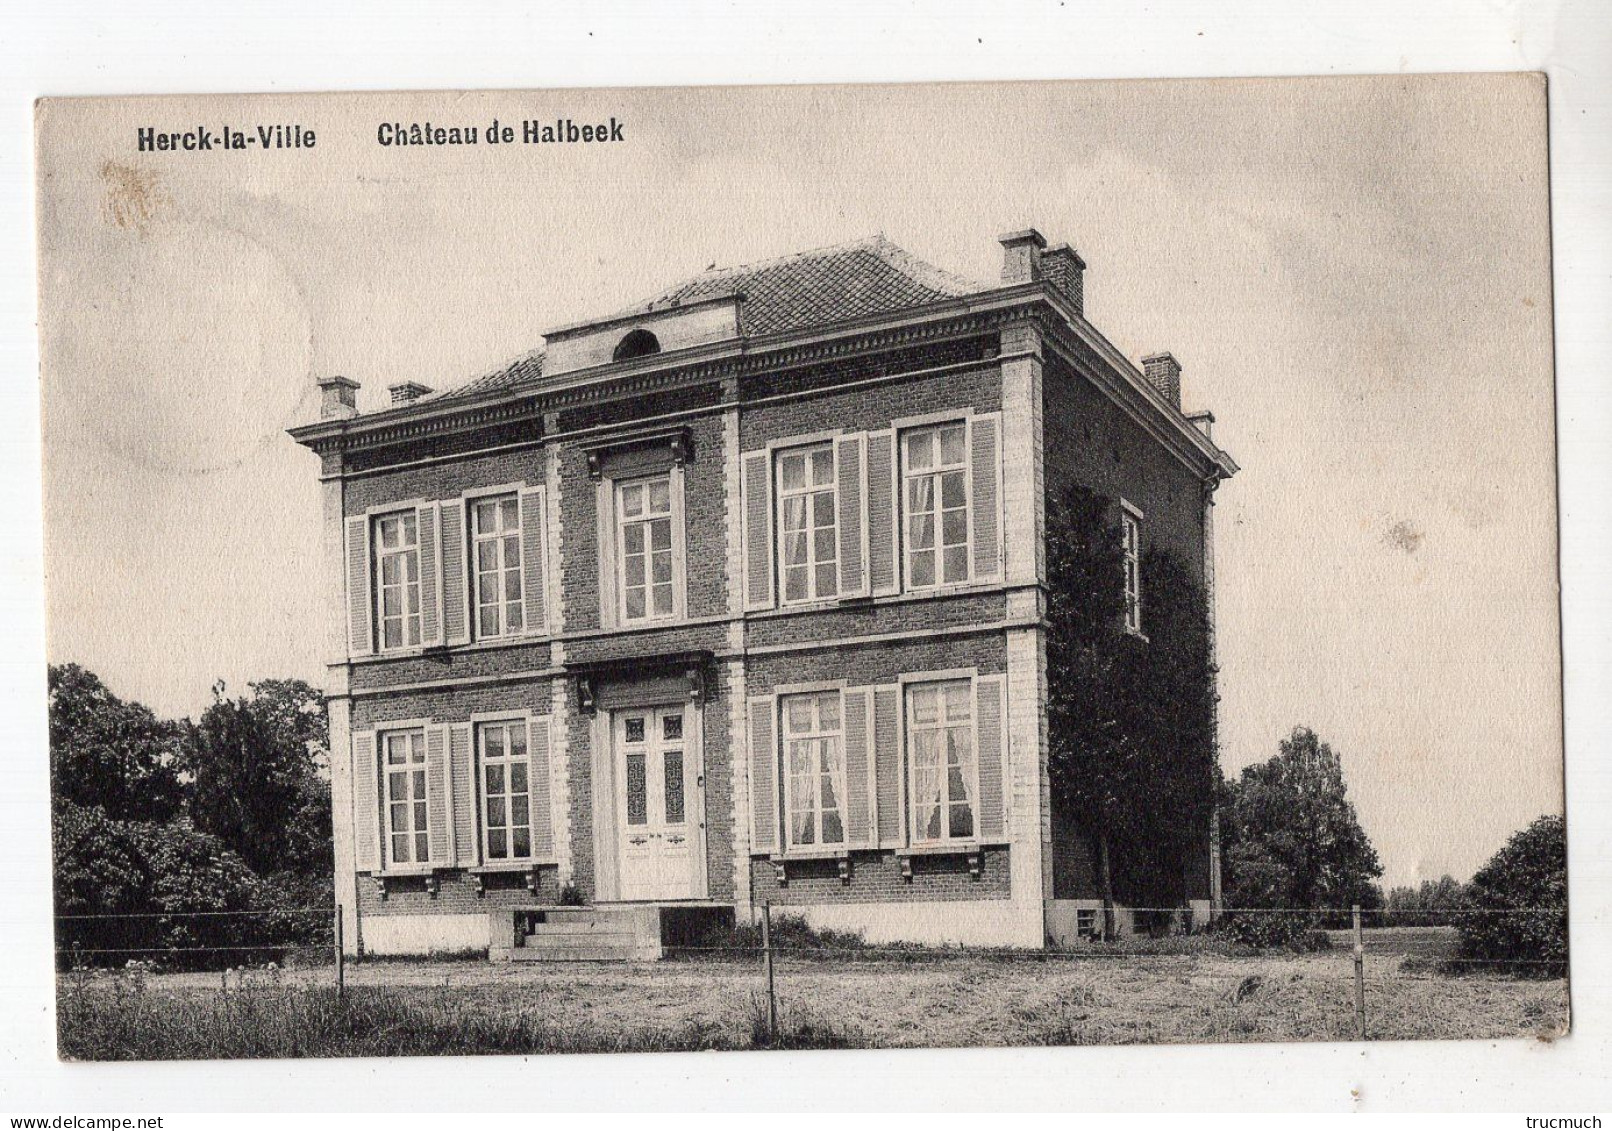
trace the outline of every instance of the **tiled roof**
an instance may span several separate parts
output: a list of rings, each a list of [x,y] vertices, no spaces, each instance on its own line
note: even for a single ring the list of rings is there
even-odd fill
[[[741,307],[742,330],[746,336],[772,334],[903,310],[988,289],[990,285],[957,276],[918,259],[881,236],[742,266],[710,269],[602,320],[611,320],[741,292],[745,297]],[[543,353],[537,350],[501,369],[439,394],[435,399],[475,395],[542,376]]]

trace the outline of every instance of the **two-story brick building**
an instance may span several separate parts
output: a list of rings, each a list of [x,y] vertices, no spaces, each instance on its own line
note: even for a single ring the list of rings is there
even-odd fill
[[[1045,498],[1075,480],[1111,496],[1134,558],[1146,544],[1175,548],[1212,583],[1212,491],[1236,466],[1209,438],[1207,414],[1182,415],[1179,366],[1166,353],[1134,366],[1083,318],[1083,260],[1031,230],[1006,236],[1000,282],[972,283],[922,263],[881,238],[705,274],[613,316],[547,331],[543,350],[445,393],[400,384],[385,411],[357,414],[352,380],[323,380],[323,418],[292,433],[322,457],[337,892],[349,947],[377,953],[544,946],[566,954],[655,951],[665,908],[749,915],[762,902],[876,938],[1040,946],[1073,933],[1078,911],[1099,906],[1079,835],[1050,811],[1044,691]],[[1214,872],[1205,850],[1190,894],[1208,901]],[[1146,598],[1132,577],[1125,617],[1146,621]]]

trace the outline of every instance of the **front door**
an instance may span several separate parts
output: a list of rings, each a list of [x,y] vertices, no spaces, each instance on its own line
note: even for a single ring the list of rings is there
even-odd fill
[[[693,898],[696,894],[696,818],[690,785],[693,767],[687,739],[685,708],[670,707],[619,710],[614,719],[614,740],[618,789],[617,818],[620,846],[620,898],[624,900],[664,900]]]

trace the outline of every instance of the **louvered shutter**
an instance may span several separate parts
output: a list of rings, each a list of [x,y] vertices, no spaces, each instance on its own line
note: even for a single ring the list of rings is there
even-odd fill
[[[901,723],[902,695],[899,685],[882,685],[873,689],[874,715],[873,733],[874,765],[874,806],[878,844],[882,847],[898,847],[905,844],[905,790],[903,776],[902,728]]]
[[[464,501],[460,499],[440,504],[440,553],[443,602],[441,612],[445,644],[452,645],[467,643],[470,639],[468,602],[469,586],[466,570],[467,537],[465,527],[466,512]]]
[[[370,565],[371,553],[369,542],[370,526],[368,516],[354,516],[346,520],[347,595],[349,627],[349,651],[352,656],[368,655],[373,652],[371,573]]]
[[[844,597],[866,596],[869,591],[866,537],[866,478],[865,437],[862,433],[838,438],[835,442],[839,585],[839,596]]]
[[[443,639],[440,543],[440,508],[438,503],[429,503],[417,507],[417,528],[419,552],[419,570],[421,601],[421,622],[422,644],[427,647],[441,644]]]
[[[750,697],[748,702],[750,770],[750,794],[752,827],[751,846],[753,854],[770,854],[778,849],[778,758],[775,737],[775,700],[770,696]]]
[[[545,516],[545,487],[537,486],[522,489],[519,494],[520,503],[521,541],[525,632],[540,635],[547,633],[546,605]]]
[[[380,810],[378,790],[379,766],[376,749],[376,738],[373,731],[363,731],[352,734],[352,831],[354,847],[355,870],[363,872],[380,870],[379,834]]]
[[[897,548],[899,544],[895,454],[895,436],[892,430],[868,433],[866,440],[867,496],[867,557],[871,592],[873,596],[889,595],[898,592]]]
[[[973,580],[993,580],[1002,578],[1003,567],[1000,433],[1002,428],[1000,412],[971,417],[969,424],[969,439],[972,487]]]
[[[976,703],[976,747],[978,762],[979,804],[979,832],[983,839],[1000,838],[1005,834],[1009,783],[1007,764],[1007,745],[1005,702],[1005,679],[1001,676],[980,677],[975,683]]]
[[[550,781],[550,721],[546,716],[530,719],[529,738],[532,851],[534,858],[545,861],[553,856],[557,816],[553,811]]]
[[[446,726],[432,726],[426,728],[426,778],[429,863],[443,866],[450,862],[453,849],[450,822],[449,775]]]
[[[479,843],[477,828],[477,797],[471,726],[467,724],[451,724],[448,729],[449,780],[451,784],[452,820],[454,839],[454,860],[459,865],[474,865],[480,862]]]
[[[876,844],[876,819],[874,813],[874,789],[872,775],[871,688],[847,688],[842,697],[843,732],[844,737],[846,837],[849,848],[871,847]]]
[[[747,611],[773,607],[773,556],[771,469],[770,453],[766,451],[745,453],[742,458],[742,494],[745,558],[745,607]]]

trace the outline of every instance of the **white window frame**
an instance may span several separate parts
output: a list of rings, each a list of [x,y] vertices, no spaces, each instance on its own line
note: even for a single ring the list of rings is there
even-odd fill
[[[981,803],[979,789],[979,747],[976,672],[938,672],[901,680],[901,729],[903,745],[909,843],[918,848],[957,845],[976,845],[980,843]],[[968,835],[953,835],[949,783],[943,751],[940,767],[943,789],[942,807],[946,829],[940,838],[920,836],[920,800],[917,788],[918,766],[916,736],[920,730],[949,730],[944,713],[937,725],[921,727],[915,721],[912,708],[914,691],[939,689],[942,713],[944,710],[944,688],[948,685],[965,687],[965,701],[968,717],[965,724],[969,735],[970,753],[966,786],[970,807],[972,830]]]
[[[410,725],[390,727],[377,732],[377,754],[381,769],[385,835],[383,859],[385,869],[409,869],[430,867],[432,859],[430,837],[429,800],[430,786],[427,765],[427,727]],[[407,761],[397,764],[407,781],[409,796],[405,799],[393,798],[394,764],[390,761],[391,741],[396,738],[408,741]],[[408,805],[409,827],[405,832],[394,827],[393,804]],[[396,835],[407,835],[411,859],[403,860],[396,859],[394,841]],[[424,819],[417,824],[415,818],[424,813]],[[419,852],[422,838],[425,846],[424,853]],[[417,740],[418,758],[412,745]]]
[[[802,605],[838,599],[840,592],[840,543],[838,481],[838,447],[835,436],[778,448],[772,451],[773,496],[777,514],[774,521],[775,555],[779,605]],[[786,500],[796,497],[807,498],[807,590],[804,596],[792,598],[788,596],[788,564],[786,560],[784,517]],[[833,592],[819,593],[817,581],[818,567],[827,563],[819,561],[816,550],[816,527],[810,524],[814,508],[812,496],[828,494],[834,550],[833,567]],[[827,451],[829,459],[829,482],[827,486],[807,486],[789,489],[784,487],[783,464],[786,458],[804,456],[808,477],[814,453]]]
[[[800,853],[845,850],[849,842],[846,753],[845,748],[845,708],[843,687],[836,686],[781,692],[776,696],[779,741],[780,771],[784,786],[783,851]],[[792,741],[819,743],[828,740],[837,741],[837,754],[831,774],[838,804],[836,811],[840,822],[840,837],[832,842],[825,842],[823,835],[823,808],[821,804],[821,749],[814,746],[811,807],[813,842],[796,843],[793,819],[802,802],[797,793],[796,776],[792,771]],[[812,722],[810,729],[798,733],[791,731],[789,723],[789,703],[796,699],[813,699]],[[821,718],[821,700],[832,697],[838,704],[839,726],[834,731],[824,728]]]
[[[683,596],[680,590],[682,579],[679,558],[680,533],[683,519],[675,468],[662,472],[613,480],[614,537],[617,606],[621,625],[638,625],[679,619]],[[643,524],[646,529],[645,556],[645,614],[638,617],[629,616],[627,600],[627,569],[626,532],[629,524]],[[663,613],[655,613],[653,602],[653,548],[648,536],[649,522],[662,517],[669,519],[669,544],[666,550],[670,564],[670,609]],[[647,510],[639,516],[627,517],[623,503],[624,491],[635,486],[643,486]],[[649,484],[664,480],[667,490],[667,510],[664,514],[648,512]]]
[[[1132,635],[1142,636],[1142,592],[1140,567],[1143,512],[1122,498],[1120,515],[1123,580],[1123,614],[1125,630]]]
[[[382,652],[416,649],[423,645],[423,594],[421,578],[421,553],[418,506],[372,513],[369,520],[374,572],[373,609],[376,650]],[[385,596],[389,587],[385,582],[385,561],[394,557],[400,560],[402,579],[398,585],[401,611],[398,617],[388,618],[385,614]],[[399,547],[392,550],[384,549],[382,534],[383,525],[395,521],[399,523]],[[400,643],[388,645],[386,639],[387,619],[401,620]],[[414,529],[413,545],[403,545],[402,533],[406,528],[405,520],[411,521]],[[407,574],[407,563],[412,554],[415,575],[410,583]],[[414,596],[413,613],[409,611],[408,600],[411,588]]]
[[[968,585],[973,581],[974,535],[970,433],[968,416],[958,416],[909,424],[899,428],[896,433],[900,496],[897,501],[903,589],[914,592],[928,592]],[[934,546],[928,551],[934,554],[934,580],[926,585],[913,581],[913,549],[910,528],[911,513],[909,483],[920,478],[931,478],[934,483]],[[948,580],[945,576],[944,508],[942,504],[941,481],[944,474],[955,471],[961,474],[963,486],[962,514],[965,527],[965,538],[961,546],[964,558],[964,576]],[[921,434],[934,434],[936,462],[931,468],[915,471],[908,465],[911,438]],[[942,462],[939,434],[943,429],[956,427],[963,433],[962,461],[953,465]]]
[[[534,814],[532,795],[532,778],[530,720],[527,715],[509,716],[475,717],[472,724],[475,762],[475,778],[482,858],[487,865],[496,866],[535,861]],[[501,766],[505,772],[505,790],[503,794],[507,806],[503,828],[508,836],[505,856],[494,856],[491,850],[491,830],[488,814],[487,768],[490,764]],[[513,819],[513,800],[517,795],[510,787],[510,772],[515,763],[525,763],[528,784],[526,789],[528,850],[523,856],[514,852],[514,830],[518,827]],[[505,735],[504,755],[494,758],[487,757],[485,735],[492,728],[501,729]],[[510,755],[508,737],[511,733],[519,733],[525,753],[518,757]]]
[[[466,570],[469,589],[469,631],[472,640],[501,639],[525,634],[531,628],[525,624],[524,525],[528,518],[522,505],[519,487],[507,486],[464,495],[465,515],[464,525],[467,539]],[[500,598],[495,606],[498,615],[496,632],[483,632],[481,623],[482,597],[480,586],[482,573],[479,567],[479,545],[482,541],[499,545],[497,570]],[[477,506],[492,502],[499,504],[500,524],[502,526],[502,503],[514,501],[516,521],[514,530],[502,529],[496,534],[484,535],[477,532]],[[517,580],[520,594],[512,601],[503,595],[507,576],[512,570]],[[503,546],[511,535],[516,540],[513,565],[508,561]],[[511,627],[509,614],[512,607],[519,612],[521,626]]]

